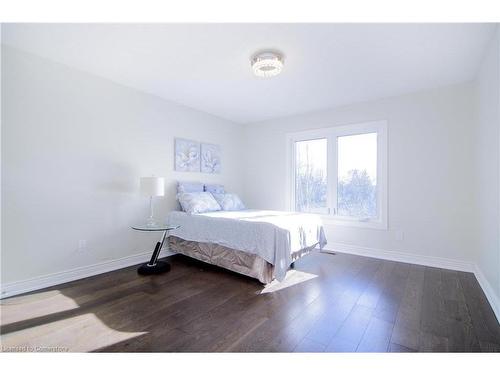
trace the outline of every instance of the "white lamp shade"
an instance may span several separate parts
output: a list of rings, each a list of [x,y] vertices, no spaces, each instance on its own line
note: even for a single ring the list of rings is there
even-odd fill
[[[142,195],[149,196],[164,196],[164,178],[160,177],[140,177],[140,190]]]

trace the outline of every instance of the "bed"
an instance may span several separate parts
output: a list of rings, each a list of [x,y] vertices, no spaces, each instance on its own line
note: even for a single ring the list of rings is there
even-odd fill
[[[168,217],[168,224],[181,226],[173,232],[168,241],[171,250],[257,279],[264,284],[268,283],[275,279],[279,281],[283,280],[291,264],[317,247],[322,248],[326,245],[326,238],[320,216],[304,213],[276,211],[243,209],[235,211],[219,211],[193,214],[180,211],[172,211]]]

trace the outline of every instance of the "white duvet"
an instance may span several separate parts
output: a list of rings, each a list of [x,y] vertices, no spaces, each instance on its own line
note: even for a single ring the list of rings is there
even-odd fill
[[[327,243],[321,219],[318,215],[293,212],[258,210],[244,210],[240,211],[221,211],[199,214],[189,214],[179,211],[171,212],[168,217],[168,225],[180,225],[180,228],[170,233],[184,240],[213,243],[260,256],[275,267],[274,276],[279,281],[283,280],[292,260],[292,254],[304,248],[318,244],[321,249]]]

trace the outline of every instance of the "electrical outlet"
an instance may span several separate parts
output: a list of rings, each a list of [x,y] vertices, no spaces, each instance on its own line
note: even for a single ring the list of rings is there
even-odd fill
[[[403,241],[404,237],[404,235],[403,231],[396,231],[395,236],[396,240],[399,241]]]
[[[87,240],[79,240],[78,243],[78,251],[83,251],[87,249]]]

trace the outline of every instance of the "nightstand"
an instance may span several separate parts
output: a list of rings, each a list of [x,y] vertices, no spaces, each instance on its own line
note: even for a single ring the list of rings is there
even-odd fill
[[[132,229],[139,231],[156,232],[163,232],[162,235],[161,242],[157,242],[156,246],[149,262],[142,265],[138,268],[138,273],[141,275],[147,275],[158,274],[170,271],[170,265],[166,262],[162,261],[158,261],[158,257],[161,250],[167,237],[168,237],[168,232],[179,228],[180,226],[157,225],[153,226],[149,226],[145,224],[143,225],[132,226]]]

